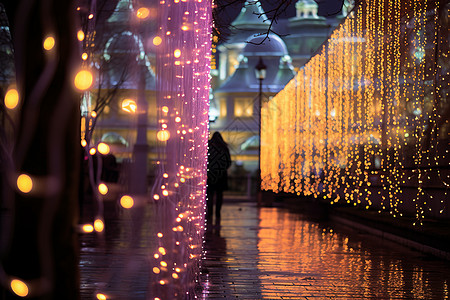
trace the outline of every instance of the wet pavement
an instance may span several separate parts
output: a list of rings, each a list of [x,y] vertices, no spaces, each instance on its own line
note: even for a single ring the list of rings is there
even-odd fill
[[[205,235],[200,285],[196,290],[198,299],[409,299],[449,299],[450,262],[427,256],[391,242],[356,231],[342,225],[309,220],[304,216],[279,207],[257,207],[255,203],[225,200],[222,210],[221,225],[208,229]],[[153,274],[149,270],[148,249],[153,247],[151,239],[142,239],[132,253],[129,249],[130,237],[127,233],[134,230],[131,218],[112,205],[105,205],[105,232],[101,235],[82,235],[80,254],[81,292],[82,299],[97,299],[97,293],[102,292],[110,299],[155,299],[147,291]],[[144,210],[143,228],[152,228],[152,210]],[[143,232],[142,236],[152,236]]]
[[[226,203],[223,208],[221,226],[208,231],[205,240],[202,282],[203,288],[202,299],[387,299],[449,299],[450,262],[430,257],[385,240],[352,230],[342,225],[310,221],[301,215],[292,213],[283,208],[271,207],[258,208],[252,203]]]

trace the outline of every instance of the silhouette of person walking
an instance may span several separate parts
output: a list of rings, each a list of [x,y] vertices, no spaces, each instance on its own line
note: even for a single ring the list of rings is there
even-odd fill
[[[221,208],[223,201],[223,191],[228,188],[228,183],[227,170],[231,165],[231,158],[227,143],[223,140],[222,136],[219,132],[215,132],[209,141],[208,146],[208,160],[207,183],[207,211],[206,220],[211,226],[212,221],[214,202],[214,195],[215,197],[215,221],[216,225],[220,225],[221,212]]]

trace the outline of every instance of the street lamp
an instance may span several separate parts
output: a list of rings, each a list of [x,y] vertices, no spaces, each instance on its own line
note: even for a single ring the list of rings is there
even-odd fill
[[[264,63],[261,57],[259,57],[259,61],[255,67],[255,71],[256,77],[259,81],[258,110],[258,114],[259,122],[258,120],[259,132],[258,157],[257,180],[257,198],[259,204],[261,200],[261,193],[260,189],[261,183],[261,171],[260,167],[261,163],[261,119],[262,97],[262,81],[265,79],[266,75],[267,66]]]

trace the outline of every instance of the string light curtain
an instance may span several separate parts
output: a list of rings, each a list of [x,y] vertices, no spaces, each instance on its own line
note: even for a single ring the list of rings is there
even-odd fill
[[[160,228],[158,234],[159,242],[155,250],[152,283],[155,287],[155,297],[162,299],[188,298],[193,296],[200,264],[204,223],[208,129],[210,56],[211,52],[211,2],[202,0],[176,0],[174,1],[160,1],[159,12],[160,19],[159,36],[163,42],[158,47],[157,60],[157,87],[158,131],[157,135],[159,152],[158,170],[152,192],[157,211],[157,224]]]
[[[318,197],[329,200],[331,204],[342,203],[389,212],[392,216],[415,215],[415,224],[421,224],[426,216],[442,218],[450,216],[445,199],[449,183],[448,160],[448,109],[449,71],[448,22],[443,16],[448,15],[449,5],[443,1],[365,0],[358,3],[346,19],[331,35],[329,39],[285,88],[263,107],[261,161],[262,189]]]

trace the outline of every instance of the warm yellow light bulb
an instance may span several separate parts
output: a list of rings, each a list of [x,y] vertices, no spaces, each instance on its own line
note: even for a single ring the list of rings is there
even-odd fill
[[[4,101],[6,108],[11,109],[12,109],[16,108],[19,102],[19,95],[17,89],[13,88],[10,88],[6,93],[4,99]]]
[[[48,51],[54,48],[55,44],[55,40],[53,36],[47,36],[44,41],[43,44],[43,48]]]
[[[101,293],[97,293],[97,295],[96,296],[98,300],[107,300],[107,296]]]
[[[94,231],[94,226],[90,224],[85,224],[84,226],[83,224],[82,230],[87,233],[90,233]]]
[[[133,198],[127,195],[125,195],[121,197],[120,202],[121,206],[127,209],[133,208],[134,202]]]
[[[29,289],[27,285],[22,281],[17,279],[13,279],[10,285],[13,292],[17,295],[21,297],[26,297],[29,293]]]
[[[91,148],[89,151],[89,152],[91,155],[95,155],[96,153],[96,148]]]
[[[94,227],[95,231],[100,232],[102,232],[104,229],[104,222],[100,219],[96,219],[94,222]]]
[[[170,134],[169,131],[165,130],[161,130],[157,132],[157,139],[160,141],[166,141],[170,138]]]
[[[123,111],[130,113],[135,113],[137,109],[137,105],[135,101],[131,99],[124,99],[121,104],[121,107]]]
[[[106,195],[108,192],[108,186],[107,188],[106,184],[103,183],[99,184],[98,189],[98,191],[101,193],[99,194]]]
[[[74,79],[74,84],[76,88],[82,91],[89,89],[92,86],[93,82],[93,76],[91,72],[87,70],[80,70],[76,75]]]
[[[88,56],[89,55],[85,52],[84,52],[81,57],[83,60],[87,60]]]
[[[18,176],[17,182],[17,186],[20,191],[24,193],[28,193],[32,190],[33,186],[33,182],[30,176],[25,174],[22,174]]]
[[[85,37],[85,35],[83,31],[81,30],[80,29],[77,33],[77,37],[79,41],[83,41]]]
[[[101,142],[103,143],[99,143],[97,147],[99,153],[104,154],[102,155],[106,155],[110,153],[110,149],[109,145],[106,145],[108,144]]]
[[[144,19],[148,18],[149,14],[150,14],[150,10],[149,9],[145,7],[142,7],[137,10],[136,15],[139,19]]]
[[[175,50],[174,51],[174,56],[175,58],[179,58],[181,55],[181,50],[177,49]]]
[[[153,43],[155,46],[159,46],[162,42],[162,41],[161,37],[157,36],[156,35],[153,39]]]

